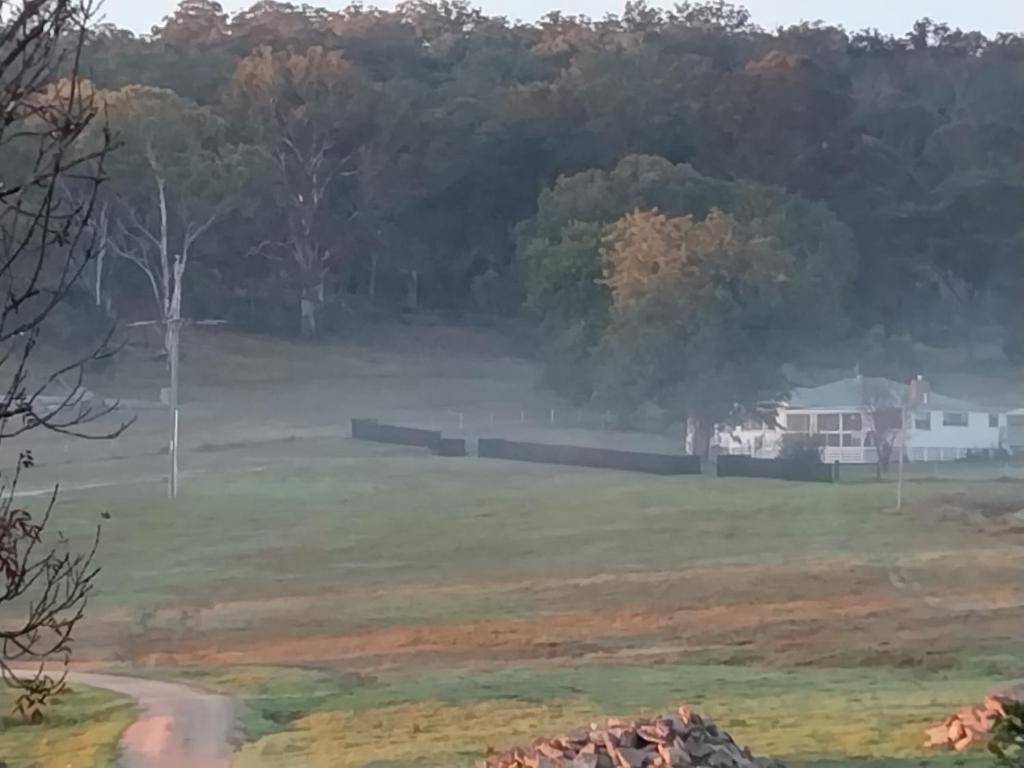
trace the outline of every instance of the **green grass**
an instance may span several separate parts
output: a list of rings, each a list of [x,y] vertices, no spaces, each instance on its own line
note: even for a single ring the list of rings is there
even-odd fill
[[[835,486],[702,477],[669,478],[502,462],[438,459],[419,452],[322,439],[224,448],[186,456],[185,469],[205,471],[185,478],[183,497],[171,503],[154,483],[63,492],[55,520],[64,531],[83,538],[106,511],[98,588],[81,636],[85,647],[130,659],[142,649],[227,646],[244,652],[262,639],[298,639],[397,626],[430,626],[578,611],[626,612],[651,605],[682,611],[703,606],[904,594],[889,581],[894,568],[925,596],[962,587],[1020,589],[1019,534],[1000,535],[971,519],[932,514],[955,498],[1010,508],[1024,508],[1024,485],[965,471],[952,480],[912,479],[906,487],[907,510],[894,513],[894,486],[857,480]],[[601,713],[649,711],[686,701],[707,710],[758,752],[813,765],[856,758],[868,765],[952,764],[919,748],[921,728],[1013,675],[1024,674],[1017,638],[975,622],[987,613],[967,611],[937,618],[921,608],[876,642],[870,618],[850,618],[840,634],[803,637],[804,625],[783,620],[723,629],[667,664],[565,664],[482,658],[434,660],[430,672],[409,663],[379,677],[267,667],[150,670],[243,696],[247,704],[239,766],[361,765],[372,760],[451,766],[471,764],[485,747],[509,744]],[[672,627],[588,639],[608,653],[678,642]],[[812,642],[818,668],[763,666],[775,646],[757,644],[767,636],[811,660]],[[31,475],[37,485],[67,474],[72,484],[91,481],[100,466],[52,466]],[[119,466],[138,478],[160,472],[163,457],[137,457]],[[930,652],[943,620],[963,635]],[[699,576],[695,568],[729,564],[742,566],[728,576]],[[400,736],[385,743],[377,724],[393,724]],[[837,564],[834,571],[814,570],[819,560]],[[382,743],[395,744],[395,754],[381,754]]]
[[[891,485],[854,484],[834,486],[707,478],[666,478],[499,462],[437,459],[405,451],[374,448],[347,441],[299,441],[282,456],[280,446],[226,452],[202,474],[187,481],[182,499],[170,503],[155,485],[65,492],[57,508],[58,526],[83,536],[107,511],[101,556],[104,564],[95,606],[138,610],[338,589],[490,582],[501,580],[588,577],[598,573],[628,573],[702,563],[765,562],[843,554],[883,561],[917,551],[955,547],[957,531],[948,526],[925,526],[910,516],[893,514]],[[436,595],[436,605],[398,595],[347,605],[340,629],[389,623],[397,614],[421,621],[487,615],[496,609],[490,596]],[[1024,498],[1024,487],[1014,483],[909,483],[906,494],[910,506],[938,495],[966,489],[979,498]],[[500,611],[533,611],[546,600],[514,595]]]
[[[116,760],[116,744],[120,734],[134,718],[134,708],[129,699],[107,692],[78,686],[53,700],[43,725],[26,724],[17,717],[7,716],[0,719],[0,759],[12,768],[108,768]],[[13,694],[5,689],[0,696],[0,705],[4,712],[10,712],[13,705]]]
[[[444,670],[415,675],[369,679],[314,670],[258,668],[160,671],[213,688],[240,693],[246,706],[247,744],[238,757],[239,766],[267,766],[288,758],[282,765],[318,764],[321,756],[336,755],[340,765],[360,765],[376,748],[366,734],[381,723],[392,732],[392,753],[420,766],[469,766],[489,747],[501,748],[604,715],[657,713],[687,702],[710,716],[758,754],[806,765],[862,761],[867,765],[952,764],[953,760],[921,747],[922,729],[964,702],[978,700],[1000,680],[973,674],[934,674],[903,671],[815,669],[781,670],[703,665],[663,664],[650,666],[592,665],[569,667],[516,666],[489,670]],[[972,765],[988,764],[984,754],[970,753],[962,758]]]

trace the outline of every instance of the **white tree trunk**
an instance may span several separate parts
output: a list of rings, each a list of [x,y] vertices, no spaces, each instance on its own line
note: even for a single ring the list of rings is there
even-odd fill
[[[368,294],[371,299],[375,298],[376,292],[376,287],[378,263],[378,253],[375,247],[371,255],[371,267],[368,290]]]
[[[106,252],[105,245],[98,250],[95,262],[95,280],[94,293],[95,305],[98,309],[103,307],[102,290],[104,261]]]
[[[315,300],[310,297],[303,297],[300,301],[300,327],[301,335],[306,338],[311,338],[317,336],[317,308]]]
[[[410,309],[417,309],[419,305],[419,279],[417,270],[412,270],[409,274],[407,285],[406,300],[406,306]]]

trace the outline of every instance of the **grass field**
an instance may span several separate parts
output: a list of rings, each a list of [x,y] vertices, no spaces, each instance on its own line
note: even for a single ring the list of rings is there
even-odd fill
[[[135,713],[130,702],[112,694],[82,687],[67,691],[52,703],[46,721],[40,725],[25,724],[12,716],[0,717],[0,760],[11,768],[88,768],[112,765],[116,755],[115,743],[119,735],[131,722]],[[5,690],[0,695],[0,707],[5,715],[10,712],[14,702],[11,694]]]
[[[59,512],[65,531],[80,534],[105,511],[104,570],[78,658],[149,667],[148,674],[189,680],[242,696],[249,706],[238,765],[363,765],[378,759],[433,766],[468,765],[484,751],[604,713],[645,711],[688,701],[704,707],[759,752],[802,763],[855,758],[891,762],[929,757],[919,746],[923,726],[1007,680],[1024,676],[1018,638],[1024,615],[1022,535],[1003,512],[1024,507],[1024,486],[1012,481],[912,481],[903,513],[893,511],[891,484],[851,483],[834,487],[711,478],[665,478],[473,460],[449,460],[334,438],[234,447],[204,456],[206,473],[191,478],[180,501],[168,502],[152,484],[66,492]]]
[[[238,766],[471,766],[483,753],[604,714],[646,712],[689,702],[702,708],[757,752],[799,764],[952,765],[955,758],[920,747],[924,726],[1024,673],[1020,636],[1024,621],[1024,484],[995,468],[911,469],[902,512],[894,511],[894,486],[858,473],[837,486],[702,477],[670,478],[470,459],[441,459],[422,452],[356,443],[339,436],[355,405],[295,414],[279,401],[266,402],[250,380],[281,375],[250,364],[234,398],[193,406],[181,499],[163,499],[157,421],[114,444],[43,451],[23,490],[63,483],[55,524],[75,539],[103,521],[102,575],[78,639],[77,660],[122,671],[178,679],[239,696],[246,705]],[[434,378],[431,407],[444,411],[489,382],[463,374],[453,384],[425,368]],[[387,364],[364,364],[356,374],[384,400],[412,387]],[[97,698],[93,733],[116,734],[107,700]],[[39,737],[19,727],[0,739],[17,739],[21,749],[43,749]],[[956,760],[979,766],[989,761],[979,752]],[[297,411],[317,398],[291,392]]]
[[[604,665],[537,667],[516,666],[486,671],[442,671],[390,680],[341,680],[326,673],[295,671],[283,680],[278,672],[260,670],[226,673],[219,683],[227,689],[247,691],[247,701],[260,718],[250,721],[252,741],[238,752],[239,766],[363,765],[378,760],[411,765],[472,766],[484,751],[530,741],[535,735],[585,723],[603,714],[668,711],[684,699],[711,713],[741,741],[754,745],[761,754],[784,756],[789,763],[812,764],[830,761],[873,760],[892,765],[925,759],[942,764],[942,755],[928,757],[920,748],[921,726],[944,714],[960,700],[978,697],[992,682],[974,676],[823,670],[786,671],[711,665],[663,664],[638,666]],[[276,709],[290,700],[267,687],[270,680],[289,692],[305,692],[298,710]],[[270,725],[283,719],[290,723],[287,731]]]

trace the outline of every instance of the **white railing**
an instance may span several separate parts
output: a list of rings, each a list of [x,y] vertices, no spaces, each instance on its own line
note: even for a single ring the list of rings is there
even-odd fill
[[[728,445],[718,447],[718,451],[720,455],[729,455],[750,456],[754,458],[771,459],[778,458],[779,452],[777,448],[770,447],[764,448],[755,448],[750,445],[733,443]]]
[[[842,464],[876,464],[878,458],[877,449],[873,447],[827,447],[822,450],[822,460],[826,463],[830,464],[837,461]]]

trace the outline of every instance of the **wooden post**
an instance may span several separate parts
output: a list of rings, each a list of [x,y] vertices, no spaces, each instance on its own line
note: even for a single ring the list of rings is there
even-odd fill
[[[898,460],[898,470],[897,497],[896,508],[898,512],[902,509],[902,491],[904,471],[904,456],[906,448],[906,403],[901,404],[901,419],[900,442]]]

